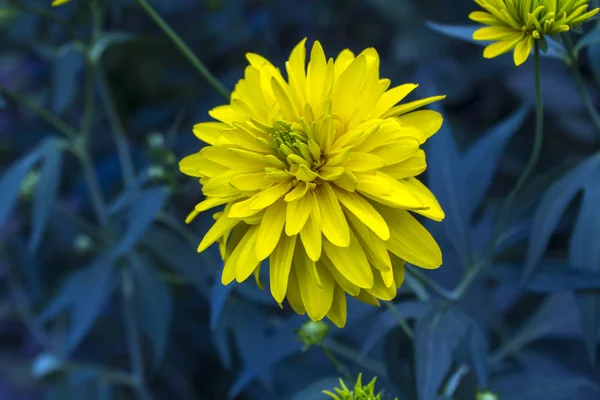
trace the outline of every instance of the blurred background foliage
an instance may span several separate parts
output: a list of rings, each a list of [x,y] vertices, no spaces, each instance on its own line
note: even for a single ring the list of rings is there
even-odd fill
[[[420,82],[417,95],[444,93],[445,126],[429,143],[427,181],[446,211],[446,222],[428,224],[445,253],[443,268],[423,273],[411,268],[395,302],[376,308],[350,301],[347,328],[331,327],[323,343],[344,366],[337,370],[317,346],[305,346],[296,334],[307,318],[280,308],[252,282],[223,288],[219,281],[222,263],[215,248],[199,256],[194,249],[212,220],[209,212],[187,227],[183,218],[201,198],[200,185],[178,173],[177,160],[202,146],[190,131],[194,123],[208,120],[207,110],[225,101],[195,70],[133,0],[76,0],[52,9],[49,0],[0,0],[0,399],[323,399],[322,389],[333,391],[339,376],[378,378],[376,386],[391,398],[412,400],[496,398],[511,400],[599,399],[600,369],[596,364],[600,322],[600,135],[587,113],[567,64],[558,58],[542,59],[546,130],[542,158],[534,179],[520,195],[489,263],[484,257],[493,233],[498,206],[523,170],[531,149],[534,127],[533,62],[515,69],[511,55],[485,61],[480,46],[463,40],[473,29],[446,25],[469,25],[467,14],[477,8],[472,0],[154,0],[149,2],[228,89],[243,75],[245,52],[258,52],[281,68],[292,47],[303,37],[323,42],[327,55],[374,46],[382,56],[382,74],[396,83]],[[597,105],[600,79],[600,36],[591,22],[578,54],[584,89]]]

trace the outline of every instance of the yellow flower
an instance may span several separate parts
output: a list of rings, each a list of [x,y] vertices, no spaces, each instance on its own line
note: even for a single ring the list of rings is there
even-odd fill
[[[53,6],[57,6],[65,4],[73,0],[55,0],[50,4]]]
[[[326,316],[340,327],[346,322],[346,293],[370,304],[379,305],[378,299],[392,300],[404,278],[404,261],[430,270],[442,264],[441,251],[431,235],[407,210],[440,221],[445,215],[432,193],[415,177],[426,169],[425,154],[419,147],[441,127],[443,117],[435,111],[412,111],[445,97],[437,96],[398,105],[417,85],[407,84],[388,89],[391,80],[379,78],[379,56],[372,47],[355,56],[350,50],[343,50],[336,59],[327,60],[320,42],[314,43],[307,69],[305,39],[294,48],[286,64],[287,82],[276,67],[258,54],[246,54],[249,64],[231,96],[230,104],[214,108],[208,114],[219,122],[204,122],[194,126],[194,135],[210,145],[180,161],[182,173],[199,178],[205,198],[186,219],[188,223],[201,212],[224,204],[224,210],[215,214],[215,222],[198,246],[199,253],[218,240],[225,263],[221,283],[242,282],[253,274],[261,287],[258,276],[261,263],[268,258],[271,294],[280,305],[286,299],[298,314],[306,312],[312,320],[320,320]]]
[[[469,14],[470,19],[488,26],[481,28],[474,32],[473,39],[478,40],[496,42],[486,47],[484,51],[484,58],[492,58],[508,52],[514,49],[514,61],[517,66],[525,62],[532,50],[535,40],[543,39],[545,35],[560,34],[578,26],[598,13],[598,8],[588,11],[589,0],[476,0],[474,1],[487,11],[476,11]]]

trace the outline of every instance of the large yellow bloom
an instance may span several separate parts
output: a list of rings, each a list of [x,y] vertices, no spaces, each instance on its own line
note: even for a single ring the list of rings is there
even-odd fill
[[[296,312],[302,314],[306,311],[311,319],[319,320],[326,316],[339,326],[344,326],[346,318],[346,293],[370,304],[378,305],[378,299],[392,300],[404,277],[404,260],[430,270],[442,264],[441,250],[429,233],[407,210],[413,211],[438,221],[445,217],[433,194],[415,177],[426,169],[425,154],[419,147],[442,125],[442,115],[433,111],[412,111],[444,97],[444,95],[396,105],[418,85],[406,84],[388,90],[391,80],[379,78],[379,56],[372,47],[355,56],[350,50],[343,50],[335,60],[326,58],[320,42],[314,42],[307,70],[304,39],[292,52],[286,66],[288,81],[271,63],[257,54],[246,54],[249,64],[231,96],[230,104],[214,108],[208,114],[217,121],[194,125],[194,135],[210,145],[182,160],[180,166],[182,173],[199,178],[206,199],[197,205],[186,221],[191,221],[198,213],[225,204],[224,210],[215,214],[215,222],[198,246],[200,253],[218,240],[225,263],[221,283],[242,282],[254,273],[257,283],[260,264],[268,258],[271,294],[280,305],[285,298]]]
[[[532,50],[535,40],[540,40],[546,35],[557,34],[578,26],[598,13],[600,9],[588,10],[589,0],[476,0],[474,1],[487,11],[474,11],[468,17],[475,21],[490,26],[481,28],[474,32],[473,39],[478,40],[495,42],[484,49],[484,57],[492,58],[508,52],[514,49],[514,61],[517,66],[525,62]]]

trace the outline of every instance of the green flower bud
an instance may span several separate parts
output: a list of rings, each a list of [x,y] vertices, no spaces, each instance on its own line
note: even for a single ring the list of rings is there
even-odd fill
[[[154,149],[158,149],[163,148],[165,144],[165,140],[164,136],[160,133],[156,132],[151,132],[147,138],[147,143],[150,148]]]
[[[477,400],[499,400],[499,396],[489,391],[484,391],[486,392],[481,392],[477,393]]]
[[[93,248],[94,244],[91,238],[88,236],[84,234],[79,234],[75,239],[73,245],[74,250],[78,253],[87,253]]]
[[[147,173],[149,178],[153,180],[159,180],[163,179],[166,175],[164,168],[161,166],[153,165],[148,168]]]
[[[327,336],[329,332],[329,326],[321,321],[308,321],[302,325],[302,326],[297,332],[300,339],[304,344],[306,349],[312,346],[316,346],[320,345]]]
[[[376,377],[373,378],[367,386],[363,386],[362,381],[362,374],[359,374],[353,390],[349,389],[345,384],[342,379],[339,380],[341,388],[335,388],[335,394],[329,391],[323,391],[323,393],[335,400],[383,400],[383,391],[375,395],[375,389]]]

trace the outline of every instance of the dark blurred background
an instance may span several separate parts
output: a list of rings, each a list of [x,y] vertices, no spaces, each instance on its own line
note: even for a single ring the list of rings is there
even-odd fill
[[[334,387],[339,373],[317,347],[305,351],[295,332],[308,319],[279,308],[253,281],[223,289],[219,278],[222,265],[216,248],[199,256],[194,249],[212,220],[209,212],[187,227],[182,220],[202,197],[198,182],[179,173],[176,162],[202,146],[192,133],[192,124],[210,120],[206,111],[227,101],[198,73],[134,0],[96,0],[96,15],[89,0],[74,0],[60,7],[50,8],[50,0],[0,0],[0,321],[0,399],[214,399],[307,400],[324,398],[320,391]],[[543,234],[551,238],[541,271],[527,287],[518,283],[536,227],[533,216],[544,193],[565,171],[597,152],[599,141],[566,65],[559,59],[543,58],[546,135],[539,171],[518,201],[492,272],[480,275],[459,301],[450,301],[417,276],[409,276],[393,306],[377,308],[350,301],[348,327],[331,330],[326,342],[352,375],[378,376],[378,388],[399,399],[472,399],[489,389],[503,399],[599,399],[600,369],[594,366],[600,316],[600,255],[587,275],[571,273],[567,256],[572,228],[579,209],[577,198]],[[456,227],[464,227],[467,261],[480,254],[491,234],[498,205],[523,170],[532,146],[534,127],[533,61],[516,68],[510,55],[484,60],[481,46],[442,35],[427,26],[427,21],[469,26],[468,14],[477,8],[473,0],[263,0],[154,0],[149,2],[229,90],[243,74],[246,52],[260,53],[282,69],[291,49],[303,38],[321,41],[329,58],[346,47],[357,53],[374,46],[381,56],[381,76],[392,78],[392,84],[420,83],[415,95],[447,94],[442,106],[445,122],[435,155],[451,146],[459,150],[443,162],[430,159],[430,172],[449,180],[449,185],[431,187],[448,213],[468,207],[462,219],[429,226],[444,250],[444,265],[439,271],[426,271],[425,278],[451,291],[470,267],[452,239]],[[597,43],[581,51],[579,67],[590,96],[596,102],[600,75],[600,48]],[[89,117],[85,151],[92,168],[85,170],[51,119],[59,118],[78,132]],[[126,191],[114,131],[122,130],[135,167],[134,189]],[[89,170],[97,176],[111,222],[99,229],[88,189]],[[82,48],[96,68],[89,85]],[[97,36],[93,45],[85,51],[95,27]],[[118,258],[106,255],[117,247]]]

